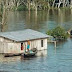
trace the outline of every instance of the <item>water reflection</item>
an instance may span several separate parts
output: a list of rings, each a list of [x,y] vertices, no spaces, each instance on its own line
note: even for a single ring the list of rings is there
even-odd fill
[[[22,59],[27,60],[31,60],[39,56],[40,57],[47,56],[47,50],[42,50],[44,51],[38,51],[35,57],[26,58],[25,59],[23,55],[21,56],[8,57],[4,57],[4,54],[0,54],[0,63],[4,63],[3,62],[5,63],[16,62],[20,60],[24,60]]]
[[[45,70],[42,66],[42,68],[38,68],[40,67],[40,63],[44,62],[46,59],[45,55],[43,58],[43,56],[39,57],[41,56],[37,57],[31,58],[24,58],[19,56],[17,57],[9,57],[7,58],[2,56],[4,55],[0,55],[0,59],[1,57],[0,62],[0,71],[14,72],[23,72],[24,71],[25,72],[30,71],[31,72],[36,71],[40,70],[38,71]],[[44,64],[45,63],[41,64],[44,65]],[[37,68],[37,66],[38,66],[38,67]]]
[[[17,12],[19,11],[13,12],[9,12],[8,15],[8,19],[6,27],[3,27],[4,31],[9,31],[22,30],[28,28],[40,31],[45,32],[49,29],[53,29],[55,27],[59,25],[62,26],[67,30],[69,30],[72,26],[72,10],[70,9],[51,9],[47,11],[38,11],[37,13],[34,11],[29,12],[27,11],[23,11]]]
[[[4,54],[0,54],[0,63],[4,63],[3,62],[5,63],[16,62],[16,61],[21,59],[21,57],[20,56],[12,57],[4,57]]]

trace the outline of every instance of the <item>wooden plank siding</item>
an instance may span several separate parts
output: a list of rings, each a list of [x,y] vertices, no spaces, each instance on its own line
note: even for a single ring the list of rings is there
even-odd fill
[[[27,52],[27,41],[25,42],[14,42],[11,40],[6,39],[2,37],[0,37],[0,53],[24,53],[26,49]],[[43,39],[33,40],[30,41],[30,49],[35,48],[37,48],[38,52],[39,50],[43,50],[47,49],[47,38]],[[24,49],[22,51],[21,48],[21,43],[23,43],[23,45]],[[41,40],[43,40],[43,47],[41,47]]]

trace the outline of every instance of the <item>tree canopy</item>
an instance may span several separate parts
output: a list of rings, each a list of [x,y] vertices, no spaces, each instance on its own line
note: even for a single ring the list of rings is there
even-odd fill
[[[56,28],[52,30],[48,30],[47,33],[49,35],[54,36],[52,37],[56,40],[64,40],[68,38],[68,34],[66,33],[65,29],[59,26],[57,27]]]

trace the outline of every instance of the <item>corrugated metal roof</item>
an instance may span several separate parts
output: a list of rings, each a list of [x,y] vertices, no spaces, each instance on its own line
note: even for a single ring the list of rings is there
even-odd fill
[[[37,31],[29,29],[25,29],[27,30],[18,31],[10,32],[4,32],[0,33],[0,36],[10,39],[16,41],[23,41],[36,39],[43,38],[50,37],[50,36]]]

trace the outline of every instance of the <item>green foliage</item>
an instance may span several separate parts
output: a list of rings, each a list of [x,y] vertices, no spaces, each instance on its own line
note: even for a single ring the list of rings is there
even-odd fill
[[[56,29],[50,30],[48,31],[47,34],[53,36],[55,40],[64,40],[68,38],[68,35],[62,27],[59,26],[55,28]]]
[[[14,12],[16,9],[16,7],[14,5],[12,9]]]
[[[1,9],[0,12],[1,10],[0,14],[4,13],[3,12],[3,5],[1,5]]]
[[[21,6],[18,6],[17,10],[20,11],[24,11],[28,10],[27,7],[28,6],[23,5],[19,5]]]

